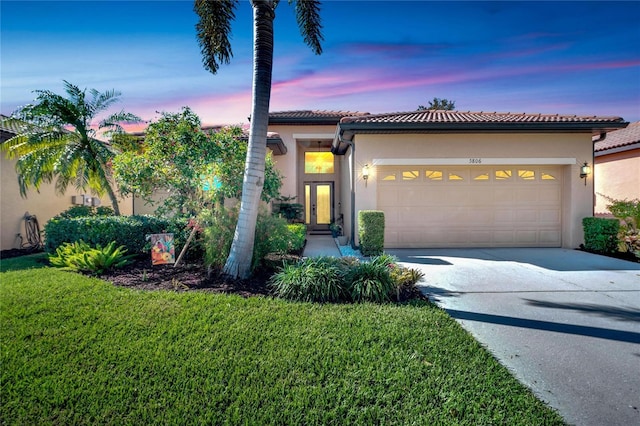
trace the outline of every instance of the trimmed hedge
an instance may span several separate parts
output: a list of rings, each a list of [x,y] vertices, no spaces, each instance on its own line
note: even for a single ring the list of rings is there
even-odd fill
[[[148,246],[146,239],[147,234],[164,233],[174,233],[176,247],[183,245],[190,230],[186,229],[186,220],[175,221],[148,216],[87,216],[72,218],[53,218],[44,226],[45,238],[45,251],[52,253],[59,247],[65,243],[72,243],[82,240],[92,246],[100,245],[104,247],[114,240],[118,246],[124,245],[130,254],[145,253]]]
[[[358,212],[358,231],[361,253],[366,256],[376,256],[382,254],[384,245],[384,235],[385,223],[384,212],[372,210],[362,210]]]
[[[618,235],[620,224],[618,219],[614,219],[590,217],[585,217],[583,220],[584,238],[585,242],[584,246],[586,250],[605,254],[616,253],[618,250]]]

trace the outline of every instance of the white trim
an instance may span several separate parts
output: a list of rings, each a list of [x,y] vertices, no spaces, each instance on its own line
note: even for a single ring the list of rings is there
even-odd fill
[[[336,134],[332,133],[295,133],[292,135],[295,140],[304,139],[328,139],[333,140]]]
[[[373,159],[372,163],[377,166],[396,166],[419,165],[442,165],[446,166],[451,165],[477,166],[488,165],[572,165],[577,164],[576,158],[502,158],[480,157],[466,157],[464,158],[391,158]]]

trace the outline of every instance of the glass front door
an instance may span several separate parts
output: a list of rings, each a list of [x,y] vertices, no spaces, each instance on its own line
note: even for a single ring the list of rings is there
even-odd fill
[[[304,189],[305,191],[305,223],[310,231],[328,231],[330,223],[332,222],[333,196],[333,182],[313,182],[311,183],[305,183]]]

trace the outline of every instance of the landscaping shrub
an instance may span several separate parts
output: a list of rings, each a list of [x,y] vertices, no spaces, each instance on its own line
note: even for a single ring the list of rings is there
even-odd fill
[[[346,278],[351,297],[356,302],[378,302],[378,303],[390,301],[392,297],[396,292],[396,287],[391,277],[388,265],[382,262],[362,262],[350,268]]]
[[[307,229],[306,225],[302,224],[288,224],[287,228],[289,232],[289,252],[301,254],[306,242]]]
[[[633,253],[635,257],[640,259],[640,199],[626,200],[617,200],[607,197],[611,204],[607,205],[608,210],[619,220],[621,224],[618,236],[619,247],[620,251],[625,252]]]
[[[397,264],[397,259],[393,256],[385,254],[364,262],[355,257],[327,257],[309,258],[295,264],[286,265],[281,271],[273,276],[270,282],[270,287],[276,296],[295,301],[330,302],[386,302],[392,300],[401,301],[414,298],[420,294],[416,285],[425,275],[419,270],[403,267]]]
[[[95,248],[81,240],[73,243],[65,243],[56,249],[56,253],[49,255],[49,262],[56,267],[66,268],[75,271],[87,272],[96,275],[101,275],[106,271],[113,268],[119,268],[127,264],[134,255],[125,255],[127,249],[122,245],[117,247],[115,240],[104,247],[98,244]]]
[[[108,207],[96,207],[81,205],[74,205],[59,214],[60,215],[55,216],[56,219],[65,218],[71,218],[93,216],[113,216],[114,212],[112,208]]]
[[[145,238],[149,234],[169,232],[174,232],[176,247],[184,245],[184,234],[189,231],[180,229],[180,225],[169,220],[146,216],[87,216],[71,218],[53,218],[47,222],[44,228],[45,236],[45,250],[49,253],[53,253],[55,249],[65,243],[71,243],[82,240],[88,244],[95,246],[99,244],[105,246],[114,240],[117,245],[123,245],[131,254],[140,254],[148,250],[148,244]]]
[[[302,225],[288,225],[285,219],[271,215],[264,211],[260,211],[257,219],[252,266],[254,271],[268,255],[274,253],[283,254],[291,252],[299,252],[304,246],[306,235],[306,227]],[[218,208],[213,212],[202,212],[199,221],[203,223],[204,233],[203,243],[205,252],[205,262],[211,268],[219,270],[223,268],[229,254],[236,227],[238,215],[237,209]]]
[[[385,226],[384,213],[381,211],[363,210],[358,212],[358,231],[361,253],[366,256],[374,256],[382,254],[384,245],[384,230]]]
[[[308,302],[339,302],[347,299],[344,277],[344,271],[337,258],[325,257],[308,258],[295,265],[286,265],[283,270],[273,275],[268,284],[276,296],[290,300]]]
[[[618,219],[611,219],[591,217],[587,217],[583,219],[584,238],[585,242],[584,246],[586,250],[604,254],[609,254],[617,252],[618,248],[618,233],[620,224]]]

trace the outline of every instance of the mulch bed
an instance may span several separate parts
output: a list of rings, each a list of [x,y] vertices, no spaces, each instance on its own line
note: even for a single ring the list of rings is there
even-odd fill
[[[181,292],[194,290],[221,293],[236,294],[246,297],[255,296],[263,296],[269,294],[267,283],[274,271],[265,268],[257,270],[249,280],[238,280],[225,277],[214,271],[208,275],[207,267],[201,262],[192,262],[182,263],[176,267],[172,265],[160,265],[152,266],[150,258],[139,258],[132,263],[116,270],[111,270],[100,276],[100,278],[115,285],[140,290],[168,290]]]

